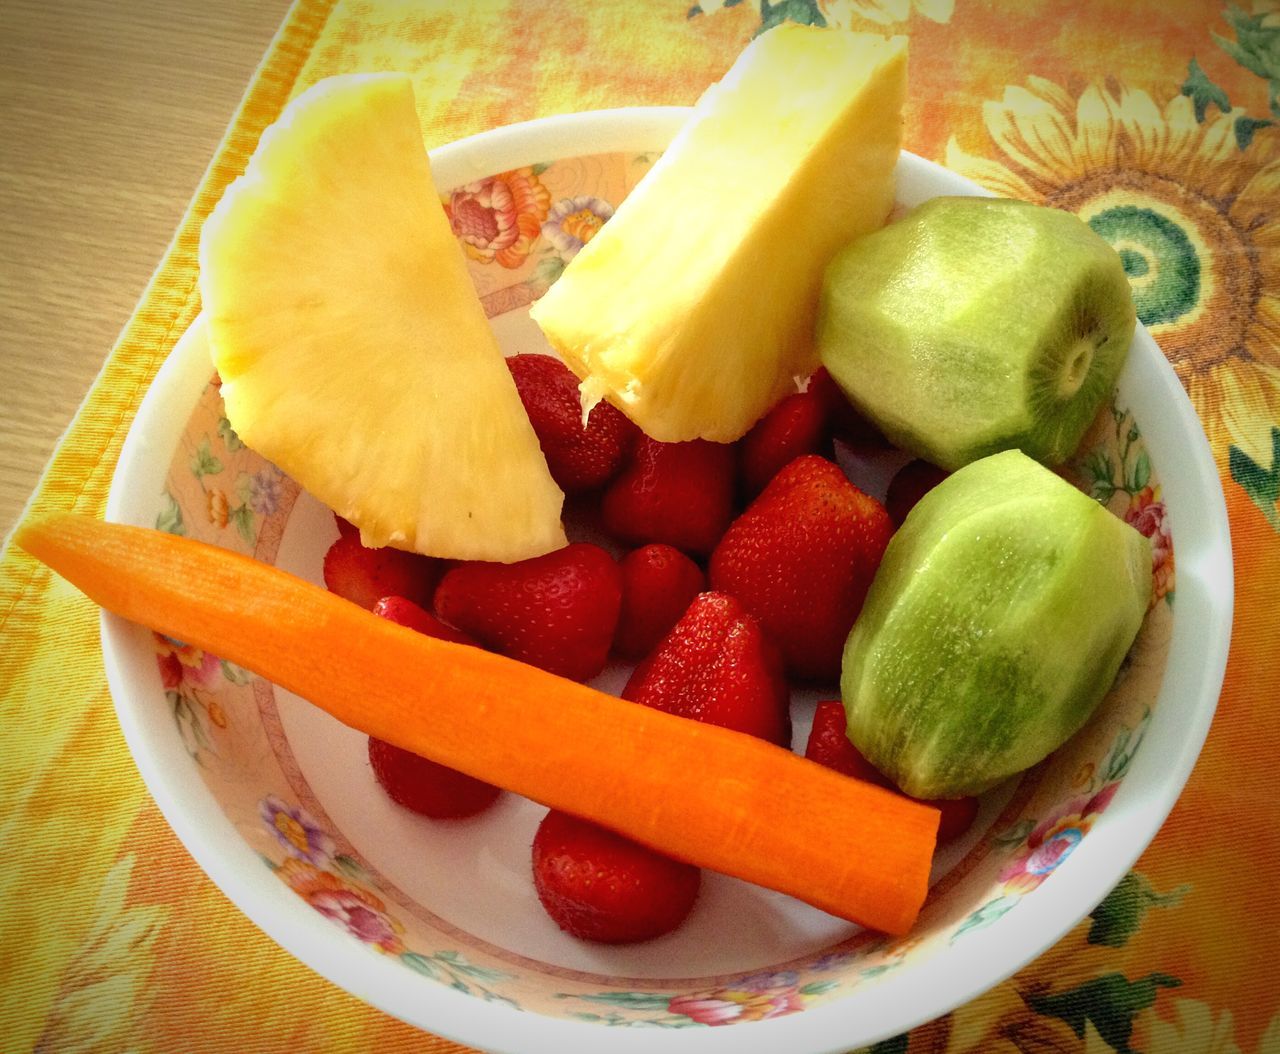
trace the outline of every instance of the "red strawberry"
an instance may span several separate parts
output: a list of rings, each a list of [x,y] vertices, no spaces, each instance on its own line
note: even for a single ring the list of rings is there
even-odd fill
[[[671,713],[744,732],[786,747],[790,744],[791,731],[788,688],[777,652],[755,621],[733,597],[713,592],[699,594],[657,649],[635,669],[621,697]]]
[[[934,487],[948,477],[948,472],[926,461],[918,459],[907,463],[893,478],[889,485],[886,497],[886,508],[895,525],[901,526],[911,509]]]
[[[812,384],[805,391],[786,396],[752,427],[739,443],[739,470],[744,493],[750,498],[755,497],[782,467],[798,457],[807,454],[830,456],[832,452],[828,422],[828,407],[817,386]]]
[[[665,543],[697,556],[709,553],[732,519],[734,480],[734,447],[701,440],[679,443],[662,443],[642,435],[638,440],[631,462],[605,491],[602,510],[606,527],[617,537],[633,544]]]
[[[823,405],[828,425],[833,435],[850,446],[864,448],[888,447],[888,442],[876,426],[859,412],[849,401],[825,367],[820,367],[810,378],[807,390]]]
[[[838,700],[821,702],[817,705],[804,757],[844,774],[894,790],[895,786],[859,752],[846,735],[846,714],[842,703]],[[978,803],[977,798],[968,797],[959,799],[937,799],[924,802],[939,809],[941,815],[937,838],[940,844],[954,839],[969,829],[977,815]]]
[[[621,574],[611,555],[591,543],[576,543],[551,553],[511,564],[476,562],[463,563],[447,571],[435,594],[435,608],[440,617],[470,634],[489,649],[557,674],[581,681],[589,680],[603,670],[613,638],[621,602]]]
[[[371,611],[381,598],[393,595],[402,597],[421,606],[430,606],[433,591],[441,575],[441,562],[432,558],[391,548],[365,548],[356,534],[339,537],[326,553],[323,565],[323,580],[329,590]]]
[[[688,915],[698,895],[701,873],[697,867],[672,859],[602,827],[553,809],[541,820],[532,845],[532,867],[535,886],[543,907],[562,930],[581,939],[607,943],[622,943],[649,940],[675,929]]]
[[[836,700],[817,703],[812,725],[804,753],[805,757],[843,774],[879,785],[889,787],[890,783],[854,746],[847,736],[847,717],[842,701]]]
[[[634,660],[644,657],[667,635],[696,595],[706,589],[706,578],[700,567],[677,549],[664,544],[653,544],[631,551],[620,563],[622,582],[622,602],[614,643],[615,651],[622,657]]]
[[[376,780],[395,802],[418,813],[433,818],[458,818],[476,814],[491,805],[501,793],[500,788],[424,758],[379,739],[370,736],[368,743],[368,755]]]
[[[831,461],[812,455],[797,459],[785,467],[728,530],[713,553],[710,564],[711,588],[737,597],[779,647],[789,671],[802,678],[832,680],[838,677],[844,643],[859,611],[894,527],[882,505],[856,488]]]
[[[352,536],[359,537],[359,528],[343,517],[334,512],[333,515],[340,537],[345,537]]]
[[[592,410],[584,429],[578,379],[560,359],[538,354],[520,354],[506,360],[519,394],[544,454],[552,477],[567,494],[600,486],[616,475],[640,430],[612,405],[601,401]]]
[[[411,601],[399,596],[390,596],[380,599],[373,609],[374,613],[391,621],[429,636],[448,641],[475,646],[479,646],[478,642],[466,634],[446,624],[424,609]]]
[[[926,803],[939,809],[941,814],[937,838],[938,843],[942,844],[957,838],[967,832],[973,824],[979,810],[979,801],[975,796],[956,799],[941,799],[927,800]]]
[[[490,805],[502,793],[499,788],[419,756],[374,737],[368,739],[368,754],[376,780],[394,801],[414,811],[433,818],[449,818],[473,815]],[[401,597],[384,597],[374,608],[375,614],[429,636],[464,644],[475,644],[470,638],[446,625],[415,604]]]

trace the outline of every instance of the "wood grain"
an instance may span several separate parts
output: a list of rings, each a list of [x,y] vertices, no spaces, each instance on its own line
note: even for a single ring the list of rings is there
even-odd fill
[[[289,6],[284,0],[5,0],[0,5],[0,537],[11,528],[158,262],[261,57]]]

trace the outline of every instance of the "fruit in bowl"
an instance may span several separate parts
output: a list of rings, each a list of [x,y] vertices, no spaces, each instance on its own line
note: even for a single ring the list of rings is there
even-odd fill
[[[901,219],[846,247],[828,267],[818,341],[824,363],[858,407],[896,444],[945,469],[956,469],[984,455],[1015,448],[1052,466],[1065,460],[1075,449],[1115,383],[1132,341],[1136,313],[1119,255],[1083,221],[1064,211],[1013,200],[941,196],[922,204]]]
[[[906,87],[906,38],[819,31],[786,23],[754,40],[720,81],[709,88],[664,155],[608,222],[602,236],[590,240],[531,312],[551,344],[582,379],[587,400],[608,399],[651,436],[663,442],[736,440],[817,365],[811,334],[822,272],[831,255],[849,240],[882,226],[893,202],[893,168],[901,142],[901,113]],[[735,187],[732,211],[713,207],[729,185]]]
[[[228,417],[238,435],[359,529],[369,547],[392,546],[446,558],[510,560],[539,555],[565,544],[559,518],[564,495],[553,479],[478,301],[434,189],[407,77],[375,77],[322,81],[265,133],[251,163],[207,220],[200,243],[200,285],[211,349]],[[473,404],[488,409],[482,424],[470,417]]]
[[[228,728],[206,727],[206,745],[177,733],[157,680],[153,636],[111,616],[103,624],[109,674],[130,744],[162,808],[205,869],[265,930],[337,983],[422,1026],[491,1049],[598,1046],[645,1049],[650,1033],[626,1025],[664,1025],[664,1046],[698,1052],[716,1041],[811,1051],[874,1042],[975,994],[1059,936],[1122,875],[1130,855],[1151,837],[1185,777],[1209,716],[1224,647],[1222,598],[1205,586],[1222,559],[1216,519],[1195,527],[1216,499],[1186,466],[1204,464],[1203,444],[1150,339],[1140,332],[1112,408],[1128,426],[1140,422],[1155,484],[1163,485],[1179,554],[1188,553],[1189,573],[1178,581],[1177,626],[1199,640],[1168,639],[1174,609],[1164,600],[1149,614],[1132,665],[1093,720],[1053,758],[1015,784],[984,796],[971,831],[942,850],[934,865],[933,892],[907,941],[887,940],[793,900],[705,870],[699,898],[682,926],[651,943],[600,950],[566,935],[541,912],[531,878],[530,846],[544,809],[512,793],[472,820],[432,823],[391,804],[368,772],[366,740],[269,681],[223,679],[217,690]],[[159,521],[315,580],[335,530],[330,513],[284,479],[275,505],[259,500],[248,537],[206,520],[203,493],[183,451],[210,435],[227,474],[213,483],[278,479],[259,454],[226,438],[218,389],[208,385],[208,353],[200,324],[183,341],[139,418],[139,439],[126,448],[110,516],[150,526]],[[687,115],[640,113],[567,119],[442,150],[432,161],[442,188],[590,153],[606,155],[589,167],[567,163],[559,172],[601,172],[599,184],[554,184],[571,196],[618,200],[638,153],[660,149]],[[1087,793],[1090,834],[1035,882],[1008,879],[1029,843],[1002,844],[993,836],[1038,826]],[[495,333],[506,352],[539,350],[515,294],[487,299]],[[969,189],[961,181],[906,155],[896,170],[900,200]],[[316,908],[312,896],[321,886],[362,905],[371,926],[363,936]],[[811,841],[831,842],[844,833],[822,806],[801,812]],[[793,690],[796,741],[804,742],[814,704],[831,690]],[[1084,452],[1119,449],[1110,411],[1085,438]],[[406,677],[396,713],[429,707],[422,684]],[[204,579],[172,577],[170,598],[179,609],[194,599]],[[278,836],[270,814],[307,833],[307,854]],[[223,580],[229,606],[256,610],[234,574]],[[685,802],[711,843],[733,836]],[[626,677],[626,666],[611,665],[597,684],[617,692]],[[788,802],[763,799],[783,830]],[[670,1026],[706,1024],[713,1014],[735,1032]],[[713,778],[699,758],[686,765],[693,777]],[[512,291],[530,279],[532,270],[508,276]],[[294,609],[278,608],[281,627],[294,623]],[[1073,458],[1062,470],[1078,479],[1082,461]],[[418,634],[387,625],[399,643]],[[454,706],[476,701],[469,686]],[[366,687],[356,670],[353,699]],[[493,280],[477,262],[472,275]],[[787,752],[761,742],[752,750]]]
[[[1139,532],[1015,448],[969,463],[933,489],[909,514],[890,544],[863,611],[849,635],[843,658],[841,692],[849,713],[849,738],[873,764],[907,792],[922,798],[956,798],[978,794],[1040,761],[1083,725],[1110,687],[1143,621],[1152,591],[1152,546]]]

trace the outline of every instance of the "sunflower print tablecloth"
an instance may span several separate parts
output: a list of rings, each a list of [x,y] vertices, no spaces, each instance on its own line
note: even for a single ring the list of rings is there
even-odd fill
[[[566,0],[560,3],[299,0],[271,47],[168,253],[41,483],[32,511],[71,508],[100,515],[121,442],[148,382],[198,308],[195,284],[198,226],[286,101],[319,77],[346,71],[401,69],[414,73],[427,145],[535,116],[610,106],[691,103],[760,30],[783,20],[908,34],[912,46],[906,146],[1001,193],[1075,210],[1116,246],[1126,264],[1140,315],[1171,360],[1201,416],[1224,482],[1236,561],[1237,619],[1222,702],[1199,763],[1161,834],[1106,900],[1051,951],[985,996],[911,1033],[877,1044],[876,1054],[994,1052],[1280,1054],[1280,902],[1275,893],[1280,865],[1280,673],[1280,16],[1279,0],[1222,6],[1212,0],[701,0]],[[95,610],[80,596],[11,549],[0,568],[0,920],[0,1048],[6,1051],[458,1051],[457,1045],[413,1030],[340,992],[291,959],[244,919],[193,865],[146,794],[116,726],[102,672]],[[501,267],[522,256],[516,193],[497,187],[491,233],[475,231],[474,246]],[[724,993],[715,1021],[792,1012],[804,1001],[801,993]],[[559,216],[557,232],[584,241],[607,216]],[[1159,517],[1160,494],[1137,488],[1133,517]]]

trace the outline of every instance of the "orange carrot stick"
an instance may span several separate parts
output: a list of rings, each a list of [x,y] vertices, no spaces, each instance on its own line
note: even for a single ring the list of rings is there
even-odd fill
[[[830,770],[757,738],[634,704],[477,648],[437,640],[396,625],[276,568],[207,544],[72,514],[56,514],[20,527],[15,541],[108,610],[237,663],[306,698],[349,726],[558,809],[591,819],[672,856],[795,896],[836,915],[895,935],[910,929],[924,900],[938,821],[938,810]]]

